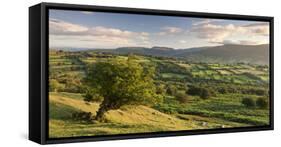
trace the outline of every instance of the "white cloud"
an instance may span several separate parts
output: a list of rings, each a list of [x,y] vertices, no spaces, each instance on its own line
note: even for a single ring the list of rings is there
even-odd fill
[[[256,45],[263,44],[267,44],[268,42],[261,41],[247,40],[223,40],[225,41],[221,42],[221,44],[233,44],[248,45]]]
[[[244,40],[241,40],[240,39],[239,44],[246,45],[251,45],[264,44],[263,42],[257,41]]]
[[[86,14],[93,14],[95,12],[87,11],[81,11],[81,13]]]
[[[49,28],[50,34],[77,34],[88,31],[88,28],[84,26],[70,23],[63,21],[62,21],[55,19],[50,19],[49,22]]]
[[[240,44],[240,42],[236,40],[224,40],[220,43],[223,44]]]
[[[145,32],[135,32],[114,28],[102,27],[104,26],[87,27],[80,25],[67,22],[59,20],[52,19],[49,21],[50,39],[50,46],[53,47],[86,47],[90,48],[95,47],[107,47],[109,48],[119,46],[136,45],[140,45],[144,44],[145,45],[149,44],[149,33]]]
[[[162,36],[166,35],[170,35],[177,34],[183,32],[183,29],[176,27],[172,27],[169,26],[161,28],[162,32],[159,32],[158,35]]]
[[[193,22],[192,26],[188,31],[181,28],[172,26],[168,26],[160,28],[160,32],[150,34],[147,32],[136,32],[117,28],[113,28],[102,26],[95,26],[91,27],[83,25],[68,22],[56,19],[49,19],[50,43],[50,47],[62,47],[105,48],[112,48],[126,46],[149,46],[160,45],[173,47],[178,46],[185,47],[195,43],[198,46],[208,44],[208,45],[227,44],[243,44],[248,45],[269,43],[269,23],[255,22],[245,25],[229,24],[217,22],[222,20],[206,19],[200,19],[200,21]]]
[[[86,33],[87,35],[102,36],[111,36],[125,38],[133,36],[136,33],[124,30],[122,30],[114,28],[110,28],[101,26],[97,26],[97,27],[90,28],[88,32]]]
[[[269,34],[269,23],[267,22],[264,22],[260,23],[255,23],[242,26],[246,29],[247,27],[251,33],[254,34],[266,36],[270,35]]]
[[[179,40],[179,43],[184,44],[188,42],[185,40]]]
[[[210,23],[222,21],[221,19],[200,19],[196,21],[193,21],[192,24],[194,26],[206,24],[210,24]]]
[[[125,38],[112,37],[104,36],[84,36],[86,35],[81,36],[77,35],[73,36],[65,35],[50,35],[50,47],[60,47],[79,48],[109,48],[125,46],[130,46],[134,44],[135,43],[130,40]]]
[[[162,29],[169,33],[179,33],[183,30],[181,28],[175,27],[166,27],[162,28]]]
[[[264,37],[269,35],[269,25],[264,23],[254,23],[246,25],[237,25],[231,24],[225,25],[213,24],[206,20],[203,24],[203,22],[193,26],[191,30],[192,34],[197,36],[197,38],[206,40],[210,43],[229,43],[238,44],[236,43],[243,44],[252,44],[262,42],[269,42],[265,40],[264,41],[258,40],[252,40],[262,36]],[[231,40],[231,38],[240,38],[238,37],[243,38],[248,37],[249,40],[237,41],[237,39],[235,40]]]
[[[191,29],[191,32],[195,33],[195,36],[196,34],[198,38],[205,39],[210,42],[222,42],[225,38],[229,36],[233,33],[239,31],[239,29],[237,30],[235,26],[231,24],[223,26],[223,25],[205,24],[204,25],[196,26]]]
[[[51,19],[49,22],[50,34],[57,35],[86,35],[103,36],[107,36],[126,37],[130,37],[135,34],[137,33],[133,32],[127,31],[126,30],[122,30],[114,28],[110,28],[101,26],[96,26],[91,28],[77,24],[75,24],[59,20],[57,20]]]

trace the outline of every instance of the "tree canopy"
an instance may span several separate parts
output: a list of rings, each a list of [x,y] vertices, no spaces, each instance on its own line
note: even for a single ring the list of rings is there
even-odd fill
[[[161,96],[156,94],[156,89],[153,78],[155,73],[155,69],[150,66],[143,66],[134,59],[134,56],[130,55],[127,60],[110,59],[110,61],[102,62],[98,62],[88,68],[86,75],[85,81],[87,85],[93,88],[97,89],[98,93],[104,98],[97,113],[96,117],[97,121],[103,119],[104,113],[109,110],[118,109],[122,106],[127,105],[139,105],[141,104],[146,105],[150,105],[155,103],[161,101]]]

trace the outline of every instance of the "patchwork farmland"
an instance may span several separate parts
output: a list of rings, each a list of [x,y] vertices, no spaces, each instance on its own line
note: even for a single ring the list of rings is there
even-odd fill
[[[108,52],[84,51],[73,51],[49,50],[49,108],[49,135],[53,138],[62,137],[85,136],[116,134],[139,133],[164,131],[187,130],[237,127],[258,126],[269,125],[269,109],[268,105],[269,97],[269,70],[268,65],[258,65],[247,63],[235,63],[231,64],[191,62],[177,58],[152,56],[153,55],[142,55],[120,54]],[[153,104],[143,105],[125,105],[117,109],[113,109],[106,112],[104,121],[93,120],[104,98],[95,95],[95,93],[91,95],[91,101],[87,100],[85,81],[89,68],[100,62],[124,62],[128,60],[129,56],[133,56],[133,60],[143,67],[150,66],[156,69],[153,78],[153,82],[156,88],[156,93],[162,97],[161,101]]]

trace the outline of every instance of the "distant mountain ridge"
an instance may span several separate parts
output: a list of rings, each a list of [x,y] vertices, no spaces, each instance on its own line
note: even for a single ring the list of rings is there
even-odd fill
[[[203,47],[183,49],[176,49],[164,47],[154,47],[150,48],[140,47],[126,47],[118,48],[113,52],[121,54],[135,53],[138,54],[158,56],[171,57],[181,58],[190,61],[196,62],[219,63],[236,63],[240,62],[256,64],[269,65],[269,44],[257,45],[239,45],[229,44],[227,45],[218,46],[210,47]]]
[[[114,49],[86,49],[99,52],[109,52],[119,54],[125,54],[132,53],[136,54],[156,56],[165,57],[169,57],[180,58],[187,61],[197,62],[216,63],[221,63],[225,64],[232,63],[237,63],[241,62],[254,64],[269,65],[269,44],[255,45],[242,45],[229,44],[225,45],[208,47],[202,47],[182,49],[176,49],[167,47],[163,47],[157,46],[149,48],[145,47],[122,47]],[[79,49],[72,49],[68,51],[79,51]]]
[[[177,55],[176,57],[179,57],[187,59],[193,61],[207,62],[228,63],[233,63],[242,62],[246,63],[259,64],[268,65],[269,63],[269,46],[268,44],[264,44],[262,45],[227,45],[211,47],[203,48],[199,51],[198,50],[194,52],[182,54]]]

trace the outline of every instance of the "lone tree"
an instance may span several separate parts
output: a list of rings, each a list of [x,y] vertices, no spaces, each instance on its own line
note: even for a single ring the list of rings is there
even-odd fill
[[[103,98],[103,99],[97,112],[95,119],[99,121],[104,120],[104,115],[107,111],[117,109],[125,105],[148,105],[154,104],[162,100],[162,97],[156,93],[156,88],[153,80],[155,69],[150,67],[141,66],[134,58],[134,56],[129,56],[127,60],[122,61],[114,59],[110,59],[106,62],[98,62],[88,68],[86,75],[85,81],[87,85],[91,87],[96,89]]]

